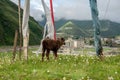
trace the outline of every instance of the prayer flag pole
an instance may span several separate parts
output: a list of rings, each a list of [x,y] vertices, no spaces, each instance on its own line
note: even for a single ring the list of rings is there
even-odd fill
[[[28,58],[28,50],[29,36],[29,30],[28,23],[29,19],[30,7],[30,0],[25,0],[25,4],[23,12],[23,18],[22,23],[22,27],[23,41],[23,45],[24,59],[27,60]]]
[[[21,50],[22,46],[22,32],[21,19],[21,0],[18,0],[18,8],[19,20],[19,27],[20,39],[20,43],[19,56],[20,61],[21,60],[21,56],[22,48]]]
[[[93,22],[93,26],[95,31],[94,32],[94,40],[97,57],[98,55],[101,60],[103,57],[103,50],[101,41],[100,30],[100,26],[101,26],[99,21],[98,14],[97,4],[97,0],[89,0],[90,2],[91,11]]]
[[[53,11],[52,0],[50,0],[50,10],[49,8],[44,1],[45,0],[41,0],[45,14],[46,18],[46,23],[44,27],[44,31],[43,38],[41,41],[41,43],[42,44],[42,40],[46,38],[46,37],[50,37],[48,38],[52,39],[56,40],[56,34],[54,22],[54,18]],[[37,54],[37,56],[40,51],[41,49],[42,51],[42,45],[41,46],[40,44],[39,50],[38,48],[37,52],[34,52]],[[47,32],[47,33],[46,34],[46,32]]]

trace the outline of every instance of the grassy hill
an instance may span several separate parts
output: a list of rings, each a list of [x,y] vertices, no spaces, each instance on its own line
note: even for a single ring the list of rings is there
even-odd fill
[[[108,20],[100,20],[101,26],[101,36],[104,37],[114,37],[120,35],[120,23],[113,22]],[[68,20],[62,19],[60,20],[59,20],[55,22],[56,28],[57,29],[58,29],[64,25],[69,21],[71,21],[77,26],[83,30],[90,33],[90,36],[93,35],[93,30],[94,30],[92,25],[93,25],[92,21],[90,20]]]
[[[18,28],[18,9],[17,5],[13,3],[9,0],[0,0],[0,45],[13,45],[14,36],[16,28],[17,30]],[[42,36],[42,27],[37,23],[39,22],[36,22],[31,16],[29,21],[30,35],[30,43],[31,45],[35,44],[39,44],[40,40]]]
[[[114,37],[120,35],[120,23],[113,22],[108,20],[102,20],[100,21],[101,25],[101,36],[104,37]],[[73,21],[74,23],[84,30],[86,30],[90,32],[91,33],[93,33],[93,29],[94,31],[92,24],[93,26],[92,21],[88,20],[84,20],[86,21]]]
[[[70,21],[68,21],[68,22],[57,30],[57,32],[66,34],[67,37],[67,35],[70,36],[71,35],[75,37],[82,37],[87,36],[87,32],[86,32],[72,22]]]

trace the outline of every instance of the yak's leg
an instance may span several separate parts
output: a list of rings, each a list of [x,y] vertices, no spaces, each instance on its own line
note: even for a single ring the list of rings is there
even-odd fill
[[[49,56],[50,50],[47,50],[46,54],[47,60],[49,60]]]
[[[56,60],[58,56],[57,55],[57,51],[52,52],[54,53],[54,56]]]
[[[44,61],[45,51],[45,49],[43,49],[42,56],[42,61]]]

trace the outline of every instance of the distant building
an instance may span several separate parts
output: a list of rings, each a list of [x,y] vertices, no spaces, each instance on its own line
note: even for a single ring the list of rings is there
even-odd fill
[[[68,40],[66,40],[66,45],[67,47],[75,49],[76,48],[80,48],[84,46],[84,41],[79,39],[77,40],[71,39],[73,38],[68,38]]]
[[[73,38],[68,38],[65,43],[65,45],[58,51],[66,53],[71,53],[76,49],[78,49],[84,47],[84,41],[79,39],[77,40],[71,39]]]

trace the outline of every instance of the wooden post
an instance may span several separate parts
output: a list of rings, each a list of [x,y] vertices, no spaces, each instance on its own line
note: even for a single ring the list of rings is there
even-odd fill
[[[12,60],[14,61],[16,54],[16,49],[18,36],[18,30],[15,31],[14,43],[13,52],[13,56]]]
[[[19,29],[20,37],[20,41],[19,45],[20,43],[19,47],[20,45],[19,49],[20,47],[19,52],[19,58],[21,61],[21,56],[22,48],[21,50],[22,46],[22,32],[21,19],[21,0],[18,0],[18,8],[19,20]]]

